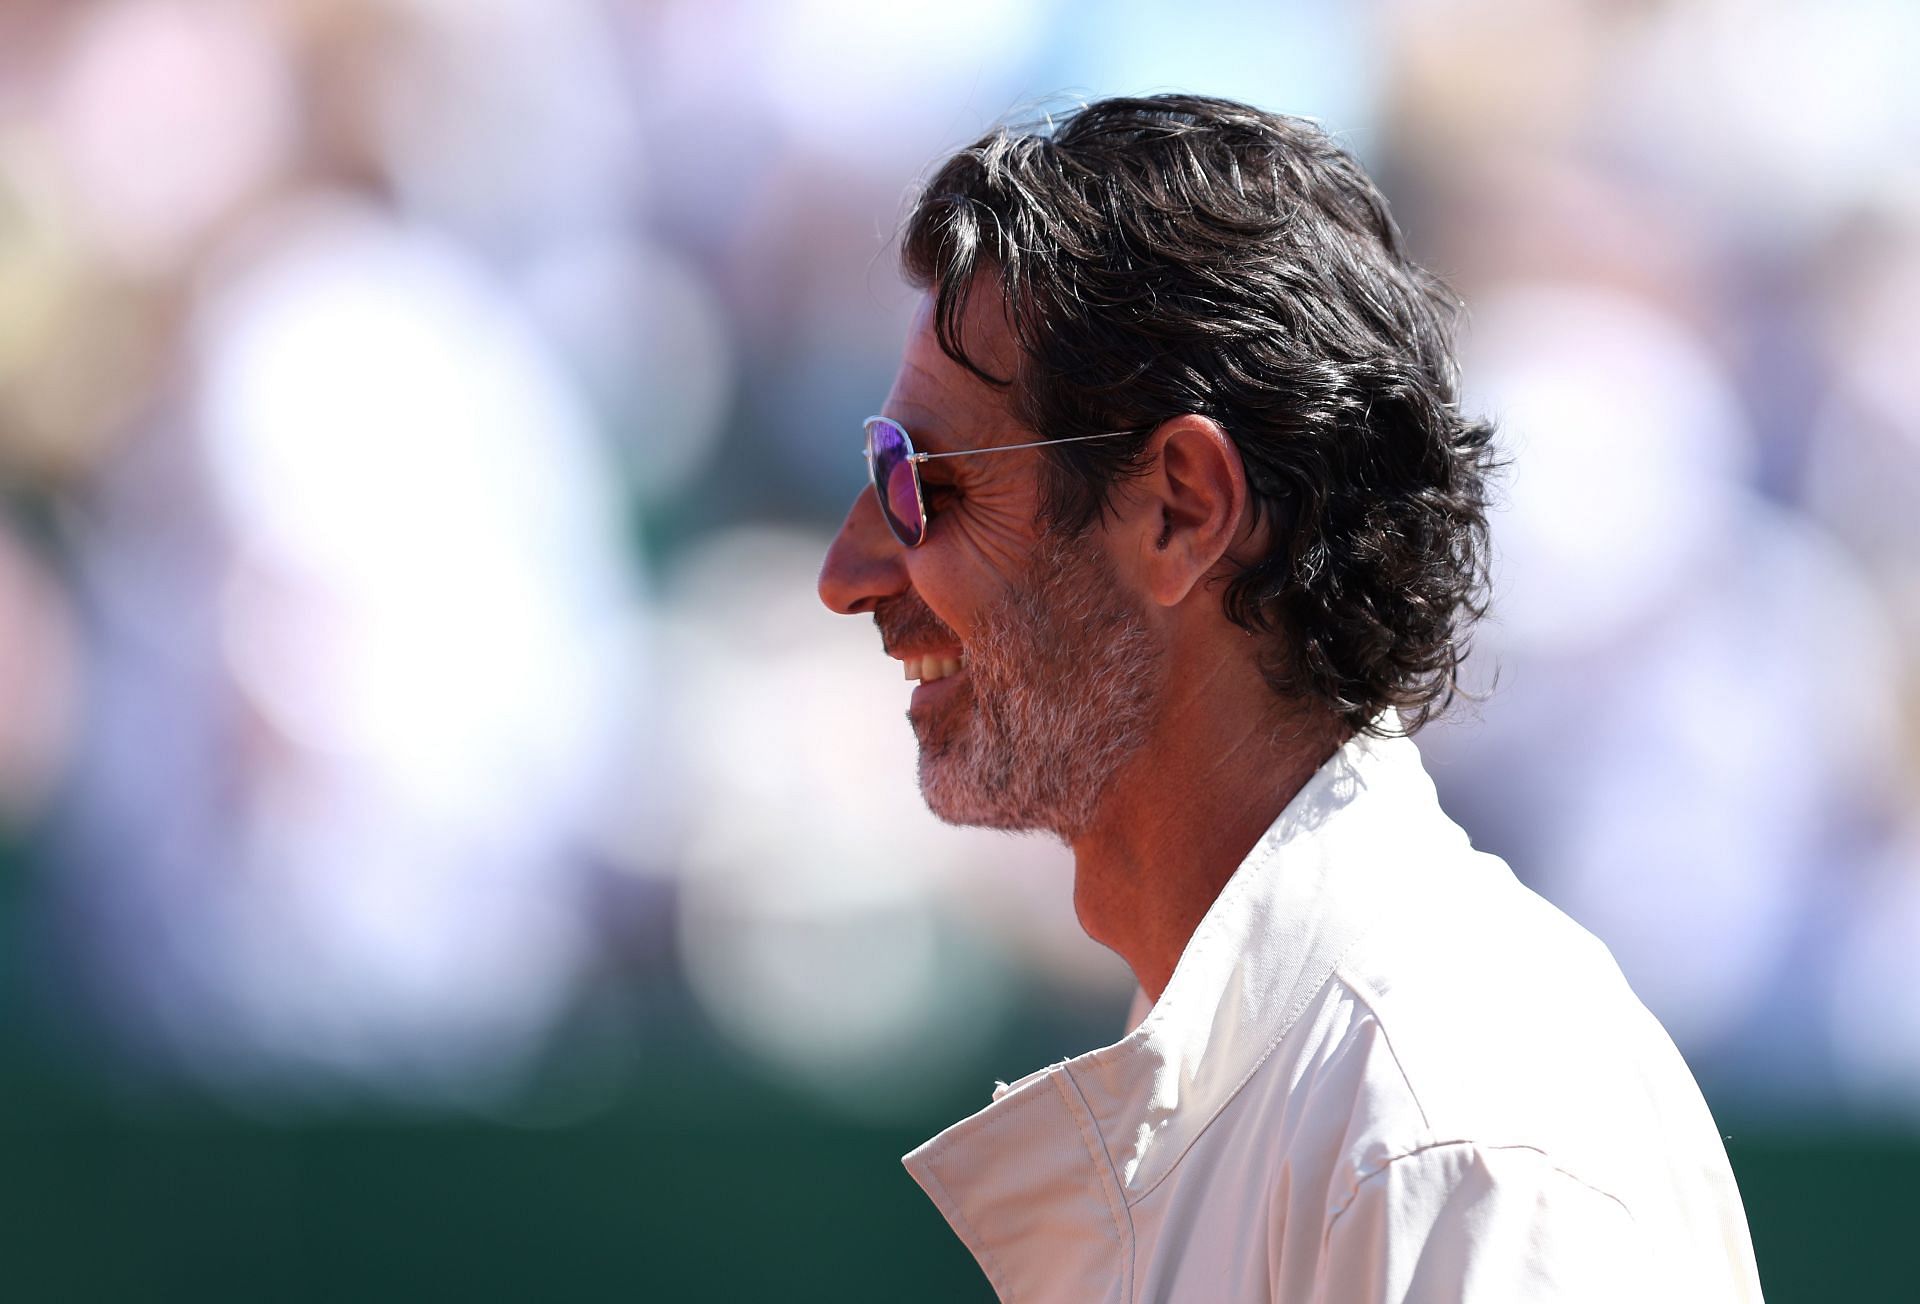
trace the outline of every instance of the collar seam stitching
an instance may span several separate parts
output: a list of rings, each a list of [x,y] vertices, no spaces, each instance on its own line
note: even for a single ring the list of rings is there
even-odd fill
[[[1199,928],[1204,930],[1208,923],[1230,914],[1254,891],[1254,882],[1270,869],[1291,838],[1275,840],[1274,831],[1286,814],[1285,810],[1255,845],[1204,914]],[[1217,947],[1219,939],[1211,934],[1202,938],[1196,930],[1160,997],[1151,1005],[1139,1024],[1115,1046],[1091,1052],[1089,1062],[1104,1067],[1100,1058],[1107,1051],[1133,1050],[1135,1041],[1145,1043],[1148,1025],[1160,1026],[1171,1020],[1176,1012],[1185,1008],[1188,983],[1179,991],[1173,990],[1172,978],[1177,977],[1182,964],[1190,953],[1197,959]]]
[[[1110,1153],[1082,1091],[1070,1068],[1063,1063],[1054,1079],[1055,1085],[1081,1133],[1081,1139],[1096,1167],[1096,1177],[1111,1220],[1119,1237],[1123,1269],[1121,1298],[1128,1304],[1133,1300],[1134,1255],[1136,1239],[1133,1233],[1131,1206],[1127,1201]],[[1105,1162],[1105,1176],[1101,1178],[1097,1168],[1100,1161]]]
[[[974,1230],[961,1205],[953,1196],[932,1165],[930,1155],[922,1167],[925,1175],[938,1190],[939,1196],[934,1203],[956,1223],[963,1243],[975,1251],[990,1284],[1003,1301],[1013,1299],[1008,1288],[1009,1282],[988,1242]]]
[[[1219,1104],[1186,1142],[1157,1177],[1128,1202],[1129,1208],[1144,1201],[1173,1174],[1198,1142],[1253,1080],[1285,1038],[1291,1033],[1306,1010],[1325,990],[1329,983],[1339,978],[1339,970],[1346,957],[1364,938],[1364,933],[1350,940],[1316,983],[1284,1015],[1274,1036],[1239,1081],[1222,1098]]]
[[[1445,1137],[1435,1127],[1399,1054],[1378,1005],[1381,996],[1371,986],[1342,972],[1335,975],[1352,990],[1372,1015],[1384,1046],[1421,1119],[1421,1124],[1429,1139],[1424,1143],[1390,1155],[1378,1161],[1378,1167],[1355,1180],[1355,1188],[1395,1163],[1444,1146],[1465,1144],[1483,1152],[1528,1151],[1538,1154],[1552,1169],[1570,1180],[1619,1205],[1630,1219],[1634,1213],[1622,1197],[1557,1162],[1553,1153],[1542,1146],[1522,1141],[1493,1141],[1474,1136]],[[1349,1204],[1354,1195],[1351,1191],[1346,1199]]]
[[[1491,1143],[1468,1137],[1434,1140],[1388,1156],[1378,1161],[1356,1180],[1339,1207],[1327,1221],[1327,1235],[1335,1223],[1350,1209],[1361,1188],[1383,1175],[1396,1165],[1426,1157],[1437,1152],[1462,1148],[1481,1156],[1510,1152],[1530,1153],[1546,1168],[1594,1194],[1613,1203],[1632,1221],[1637,1222],[1632,1210],[1622,1198],[1597,1185],[1559,1163],[1551,1152],[1536,1145],[1524,1143]]]
[[[1423,1129],[1430,1135],[1437,1135],[1432,1120],[1396,1046],[1385,1016],[1380,1009],[1381,997],[1370,985],[1345,971],[1344,955],[1335,975],[1349,988],[1371,1016],[1379,1032],[1380,1039],[1393,1063],[1396,1071],[1419,1115]]]

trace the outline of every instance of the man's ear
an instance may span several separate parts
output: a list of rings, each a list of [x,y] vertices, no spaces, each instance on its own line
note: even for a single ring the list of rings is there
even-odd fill
[[[1146,589],[1155,601],[1168,607],[1181,603],[1231,549],[1247,517],[1249,494],[1244,465],[1237,446],[1215,421],[1190,413],[1162,423],[1149,439],[1149,472],[1128,483],[1130,509],[1125,513],[1127,525],[1136,534],[1134,545]]]

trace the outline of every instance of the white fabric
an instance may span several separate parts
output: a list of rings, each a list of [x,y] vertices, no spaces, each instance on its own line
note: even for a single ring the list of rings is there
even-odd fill
[[[1602,944],[1517,881],[1502,861],[1477,852],[1442,812],[1410,740],[1355,739],[1326,763],[1250,853],[1197,928],[1161,998],[1121,1042],[1037,1072],[995,1093],[994,1103],[907,1155],[903,1161],[975,1255],[1002,1299],[1027,1304],[1153,1301],[1687,1301],[1761,1299],[1744,1213],[1714,1120],[1671,1040],[1633,994]]]

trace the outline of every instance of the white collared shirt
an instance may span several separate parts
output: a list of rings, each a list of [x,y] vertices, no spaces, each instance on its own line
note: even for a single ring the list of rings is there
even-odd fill
[[[1411,740],[1355,738],[1321,768],[1252,850],[1201,921],[1158,1002],[1121,1042],[1031,1074],[903,1160],[981,1264],[1001,1299],[1027,1304],[1269,1301],[1759,1301],[1759,1284],[1742,1206],[1717,1128],[1683,1060],[1599,941],[1519,882],[1443,814]]]

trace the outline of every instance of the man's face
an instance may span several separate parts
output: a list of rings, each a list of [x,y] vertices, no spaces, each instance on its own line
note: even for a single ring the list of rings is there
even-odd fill
[[[921,465],[930,519],[926,539],[918,549],[904,549],[885,527],[870,487],[861,492],[828,553],[820,579],[821,598],[837,612],[872,612],[887,650],[919,680],[908,714],[920,745],[919,780],[930,809],[949,822],[1021,830],[1052,830],[1071,840],[1088,827],[1107,781],[1145,744],[1163,677],[1162,658],[1140,598],[1128,590],[1105,553],[1099,528],[1074,541],[1039,529],[1041,454],[1031,450],[933,461]],[[1013,418],[1005,395],[947,358],[935,338],[929,305],[923,302],[883,412],[905,426],[921,451],[942,452],[1026,442],[1040,437]],[[1014,358],[996,298],[978,293],[967,321],[966,344],[996,374],[1011,374]]]

